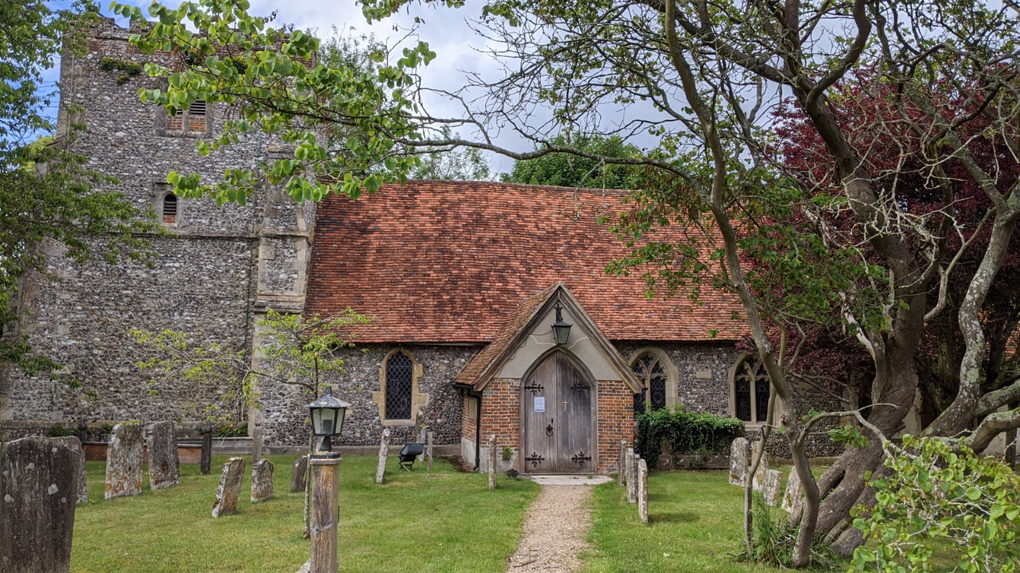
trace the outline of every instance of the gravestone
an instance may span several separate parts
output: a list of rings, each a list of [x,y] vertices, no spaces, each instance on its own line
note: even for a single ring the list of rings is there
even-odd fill
[[[746,483],[746,477],[749,466],[748,451],[749,451],[747,438],[742,437],[737,437],[731,444],[729,484],[743,487]]]
[[[431,430],[427,434],[427,447],[426,451],[427,463],[427,471],[432,471],[433,467],[433,444],[434,434]]]
[[[253,465],[263,458],[262,457],[264,442],[263,430],[260,426],[256,426],[252,435],[252,461]]]
[[[149,426],[148,463],[149,468],[150,488],[154,491],[180,483],[180,467],[175,427],[172,421],[155,422]]]
[[[231,457],[224,465],[211,516],[215,518],[236,512],[245,466],[245,459],[240,457]]]
[[[211,423],[206,422],[202,435],[202,444],[200,464],[200,471],[201,475],[208,475],[211,471],[212,440],[213,436],[213,431]]]
[[[638,460],[638,504],[639,516],[643,523],[648,523],[648,470],[646,461],[643,459]]]
[[[291,492],[300,492],[305,490],[307,473],[308,455],[302,455],[293,462],[289,490]]]
[[[756,491],[761,491],[764,486],[764,481],[767,477],[768,470],[767,455],[763,453],[758,467],[753,476],[752,483],[752,488]],[[762,446],[762,441],[758,440],[751,445],[751,457],[749,457],[749,467],[759,452]]]
[[[0,544],[0,572],[69,572],[78,483],[78,471],[83,455],[80,441],[74,437],[51,438],[31,437],[0,444]]]
[[[777,470],[767,470],[761,482],[761,487],[756,489],[761,493],[767,505],[774,507],[779,506],[780,490],[782,482],[782,473]]]
[[[87,476],[84,449],[80,441],[79,443],[79,448],[81,448],[81,459],[77,468],[77,478],[78,486],[76,503],[80,504],[88,502],[87,482]]]
[[[627,483],[628,503],[637,503],[637,482],[636,478],[637,472],[637,465],[639,457],[634,452],[632,448],[628,448],[627,473]]]
[[[617,480],[618,484],[622,486],[625,485],[627,445],[626,440],[621,440],[620,447],[618,465],[618,475]]]
[[[803,496],[803,491],[802,484],[795,468],[793,468],[790,473],[782,500],[781,508],[787,512],[792,514],[797,505]]]
[[[390,429],[384,429],[382,433],[380,448],[378,454],[377,470],[375,478],[375,484],[381,484],[384,482],[384,478],[388,451],[390,438]]]
[[[275,468],[274,464],[268,459],[261,459],[253,465],[251,492],[251,502],[254,503],[265,501],[271,498],[273,494],[273,483]]]
[[[108,445],[104,499],[111,499],[116,497],[137,495],[141,493],[143,473],[143,447],[142,426],[136,422],[118,423],[113,429],[112,438]]]
[[[426,427],[423,426],[420,430],[417,437],[417,443],[425,444],[426,435]],[[424,458],[424,450],[423,453],[418,455],[416,461],[417,463],[421,463]]]
[[[497,485],[496,478],[496,467],[497,463],[496,446],[496,436],[492,435],[489,441],[488,464],[488,489],[496,489]]]

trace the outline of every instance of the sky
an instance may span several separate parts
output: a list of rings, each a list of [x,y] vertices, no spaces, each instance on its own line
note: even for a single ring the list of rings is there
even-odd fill
[[[390,45],[396,44],[414,28],[414,18],[418,17],[423,23],[417,26],[416,38],[427,42],[438,57],[422,71],[423,84],[432,87],[454,88],[464,85],[466,72],[480,72],[484,75],[496,74],[497,64],[477,51],[485,46],[485,41],[470,29],[467,19],[480,16],[482,2],[470,1],[460,9],[424,7],[415,3],[387,20],[369,25],[362,14],[360,6],[352,0],[251,0],[250,13],[254,15],[268,15],[276,10],[278,24],[294,24],[296,28],[314,31],[319,38],[330,34],[334,25],[342,34],[354,36],[372,35]],[[434,115],[456,116],[459,110],[449,102],[434,97],[426,101]],[[494,174],[511,170],[514,161],[498,155],[488,154],[490,169]],[[533,147],[513,135],[503,134],[496,142],[520,151],[528,151]],[[51,90],[57,78],[57,66],[47,73],[47,85]],[[149,0],[121,0],[144,8],[150,4]],[[163,0],[166,5],[177,6],[181,0]],[[51,2],[55,8],[68,3],[63,0]],[[103,14],[110,16],[109,4],[103,7]],[[50,113],[55,114],[57,105],[54,101]],[[119,19],[120,25],[126,25],[126,21]]]

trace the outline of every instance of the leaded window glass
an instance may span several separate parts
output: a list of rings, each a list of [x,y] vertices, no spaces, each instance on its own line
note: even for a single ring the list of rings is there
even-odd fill
[[[734,416],[746,422],[755,423],[765,423],[767,416],[771,387],[769,379],[760,360],[750,357],[745,359],[738,365],[734,380]]]
[[[667,407],[668,381],[666,370],[660,359],[650,353],[644,353],[632,364],[632,369],[645,390],[643,398],[643,406],[649,410],[661,409]]]
[[[413,363],[408,355],[401,352],[396,352],[389,357],[386,363],[385,414],[387,420],[411,420],[411,413],[413,374]]]

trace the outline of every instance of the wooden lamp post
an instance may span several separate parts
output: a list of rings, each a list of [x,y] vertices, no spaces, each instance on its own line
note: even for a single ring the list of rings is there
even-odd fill
[[[340,435],[349,404],[334,397],[331,388],[327,388],[325,394],[308,406],[310,411],[314,436],[321,439],[320,444],[308,462],[312,467],[312,499],[310,531],[311,543],[310,573],[336,573],[338,569],[338,527],[339,523],[338,485],[340,454],[332,451],[332,438]]]

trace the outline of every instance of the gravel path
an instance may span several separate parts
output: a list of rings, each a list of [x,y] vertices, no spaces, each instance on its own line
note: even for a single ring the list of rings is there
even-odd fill
[[[584,486],[545,485],[527,512],[522,536],[517,552],[511,556],[508,571],[513,572],[539,571],[557,573],[566,573],[578,570],[582,562],[576,555],[588,546],[585,538],[591,523],[591,514],[588,503],[592,495],[592,488]]]

